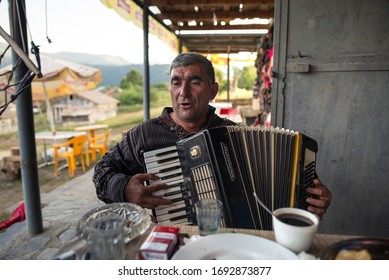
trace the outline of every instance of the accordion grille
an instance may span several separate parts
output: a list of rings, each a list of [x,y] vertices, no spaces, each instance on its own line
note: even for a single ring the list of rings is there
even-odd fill
[[[214,178],[210,164],[205,164],[191,169],[192,181],[194,188],[195,194],[198,199],[198,200],[210,198],[217,198],[216,193],[216,187],[215,178]]]
[[[214,174],[213,176],[212,168],[211,164],[207,163],[200,166],[195,167],[191,169],[192,181],[193,188],[195,193],[195,197],[197,197],[197,200],[208,199],[212,198],[213,199],[217,199],[222,200],[218,195],[216,181]],[[221,227],[225,227],[226,225],[224,220],[222,216],[221,223]]]

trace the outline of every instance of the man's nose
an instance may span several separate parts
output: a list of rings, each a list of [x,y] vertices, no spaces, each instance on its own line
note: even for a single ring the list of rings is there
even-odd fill
[[[182,84],[180,91],[180,96],[189,96],[190,94],[190,83],[185,81]]]

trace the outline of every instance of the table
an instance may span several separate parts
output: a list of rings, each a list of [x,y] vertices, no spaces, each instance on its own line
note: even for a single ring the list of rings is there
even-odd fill
[[[343,235],[321,234],[316,234],[310,249],[306,252],[313,255],[318,258],[321,256],[326,249],[335,243],[347,239],[356,238],[356,236]],[[147,232],[139,237],[132,240],[126,245],[126,259],[138,259],[138,250],[152,229],[154,225],[151,225]],[[275,241],[275,239],[273,231],[261,230],[244,229],[230,228],[221,228],[220,231],[222,233],[228,232],[241,233],[253,235],[265,238],[270,240]],[[183,225],[179,225],[181,235],[182,234],[188,234],[189,236],[198,235],[198,226]]]
[[[59,140],[63,141],[68,139],[74,137],[85,134],[85,132],[65,131],[58,131],[54,132],[50,131],[42,131],[44,132],[39,132],[35,133],[35,139],[39,140],[43,140],[44,156],[44,163],[38,166],[39,167],[45,166],[50,164],[53,162],[49,162],[47,154],[47,146],[46,141],[49,140],[54,142],[55,144]]]
[[[358,236],[343,235],[323,234],[316,234],[316,235],[310,248],[307,253],[319,258],[325,251],[328,248],[332,245],[340,241],[360,237]],[[86,241],[80,237],[77,236],[58,251],[56,257],[72,254],[75,252],[77,253],[77,259],[82,259],[82,257],[86,252],[90,250]],[[126,244],[126,254],[125,258],[129,260],[138,260],[138,250],[146,239],[153,228],[154,228],[155,224],[151,224],[148,230],[139,237],[135,238]],[[221,233],[231,232],[236,233],[242,233],[257,236],[275,241],[275,239],[273,231],[263,230],[244,229],[232,228],[220,228]],[[189,225],[176,225],[180,230],[180,234],[186,234],[190,237],[198,234],[198,227]]]
[[[95,131],[99,130],[100,129],[104,129],[108,128],[108,125],[106,124],[96,124],[94,125],[90,125],[77,127],[76,126],[75,131],[82,131],[91,133],[89,138],[94,138],[95,136]]]

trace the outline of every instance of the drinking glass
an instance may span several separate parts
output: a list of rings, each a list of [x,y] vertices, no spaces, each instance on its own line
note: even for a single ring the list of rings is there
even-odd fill
[[[216,199],[203,199],[195,203],[196,212],[199,231],[199,234],[204,236],[207,235],[218,233],[220,226],[222,210],[223,205],[221,201]]]
[[[111,214],[98,218],[91,223],[90,232],[90,237],[92,249],[92,256],[94,259],[105,260],[117,260],[124,259],[125,254],[124,229],[124,223],[123,218],[115,214]]]

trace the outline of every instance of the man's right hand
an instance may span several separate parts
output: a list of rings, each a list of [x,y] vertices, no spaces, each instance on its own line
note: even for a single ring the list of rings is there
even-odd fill
[[[166,189],[168,184],[162,183],[157,183],[155,182],[149,185],[146,185],[145,182],[158,180],[160,178],[156,175],[151,173],[140,173],[131,177],[125,188],[124,193],[124,197],[125,201],[136,204],[142,207],[152,209],[160,205],[167,205],[171,204],[171,201],[167,199],[163,199],[152,195],[153,193],[159,190]]]

